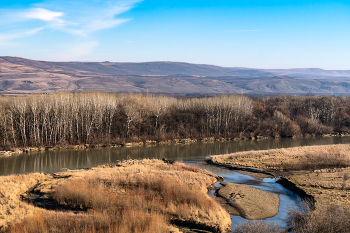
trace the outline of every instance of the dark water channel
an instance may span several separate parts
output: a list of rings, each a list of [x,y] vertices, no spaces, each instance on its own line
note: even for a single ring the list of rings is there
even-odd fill
[[[161,145],[136,147],[124,148],[96,148],[81,150],[59,150],[53,151],[33,152],[15,155],[8,157],[0,157],[0,175],[21,174],[36,172],[52,173],[60,171],[63,169],[75,169],[93,167],[103,164],[111,164],[116,163],[116,160],[150,158],[161,158],[165,157],[174,160],[180,160],[186,163],[196,163],[204,160],[206,156],[224,154],[242,151],[271,149],[315,145],[340,144],[350,143],[350,137],[315,137],[311,138],[297,138],[299,139],[286,138],[259,140],[226,141],[220,142],[208,142],[204,143]],[[283,220],[286,218],[288,210],[299,206],[299,197],[279,184],[273,179],[265,179],[258,181],[249,176],[225,169],[208,165],[200,165],[218,175],[223,176],[226,182],[248,184],[263,190],[279,194],[280,200],[279,212],[276,216],[264,221],[275,222],[284,227]],[[236,216],[232,216],[233,226],[248,220]]]

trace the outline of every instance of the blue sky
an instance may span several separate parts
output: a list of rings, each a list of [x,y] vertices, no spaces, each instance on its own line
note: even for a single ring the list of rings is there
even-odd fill
[[[38,60],[61,61],[104,61],[125,62],[174,61],[217,65],[229,67],[272,68],[314,68],[350,70],[350,1],[295,1],[223,0],[219,1],[193,0],[119,0],[111,1],[89,0],[50,0],[38,1],[28,0],[18,1],[0,1],[0,56],[16,56]]]

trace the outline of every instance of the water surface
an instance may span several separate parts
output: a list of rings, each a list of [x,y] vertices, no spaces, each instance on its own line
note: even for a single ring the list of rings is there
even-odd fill
[[[201,142],[189,144],[181,144],[163,145],[147,146],[124,148],[95,148],[80,150],[62,150],[35,152],[26,153],[15,155],[8,157],[0,157],[0,175],[23,174],[34,172],[39,172],[50,173],[59,171],[66,168],[71,169],[75,169],[93,167],[103,164],[114,163],[118,160],[128,159],[155,158],[161,158],[165,157],[169,159],[187,161],[200,161],[204,160],[206,156],[231,153],[240,151],[259,150],[314,145],[339,144],[350,143],[350,137],[316,137],[312,138],[298,138],[300,139],[285,138],[258,140],[225,141],[221,142],[209,142],[205,143]]]
[[[206,156],[232,153],[242,151],[259,150],[317,145],[338,144],[350,143],[350,137],[315,137],[313,138],[300,138],[298,139],[286,138],[259,140],[226,141],[220,142],[201,142],[189,144],[181,144],[161,145],[123,148],[95,148],[80,150],[57,150],[51,151],[33,152],[15,155],[8,157],[0,157],[0,175],[23,174],[34,172],[38,172],[51,173],[60,171],[63,169],[75,169],[93,167],[104,164],[114,164],[117,160],[130,159],[155,158],[166,158],[194,164],[205,159]],[[300,204],[300,200],[299,196],[286,189],[281,185],[277,183],[275,179],[264,179],[259,181],[247,175],[245,175],[223,168],[207,165],[199,165],[212,172],[223,177],[226,182],[228,182],[251,185],[260,189],[278,194],[280,198],[279,212],[275,217],[264,220],[264,221],[276,223],[283,227],[285,226],[284,219],[286,219],[288,210],[292,208],[297,208]],[[247,220],[238,216],[231,216],[232,222],[232,227]]]

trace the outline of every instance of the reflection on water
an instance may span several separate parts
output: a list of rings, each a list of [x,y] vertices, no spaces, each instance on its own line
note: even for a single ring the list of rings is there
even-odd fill
[[[73,169],[91,167],[109,163],[114,163],[118,160],[126,159],[130,158],[134,159],[147,158],[165,158],[187,161],[200,161],[209,155],[225,154],[240,151],[269,149],[313,145],[340,144],[350,143],[350,137],[321,137],[317,138],[303,138],[299,139],[285,138],[260,140],[260,141],[253,140],[216,142],[170,145],[158,145],[149,147],[113,148],[106,148],[79,150],[62,150],[27,153],[0,158],[0,175],[18,174],[22,174],[34,172],[42,172],[46,173],[57,172],[64,168]]]
[[[181,160],[187,163],[194,163],[204,160],[206,156],[231,153],[240,151],[257,150],[313,145],[340,144],[350,143],[350,137],[323,137],[321,138],[311,138],[293,139],[289,138],[275,139],[270,139],[258,141],[253,140],[216,142],[170,145],[162,145],[126,148],[106,148],[79,150],[62,150],[27,153],[0,158],[0,175],[21,174],[36,172],[50,173],[59,171],[65,168],[72,169],[91,167],[97,166],[103,164],[114,164],[116,160],[150,158],[161,158],[165,157],[174,160]],[[276,183],[274,179],[265,179],[261,181],[254,180],[254,178],[230,170],[208,165],[198,165],[203,167],[218,175],[223,176],[226,182],[241,183],[248,184],[266,191],[273,192],[279,194],[280,200],[279,212],[275,217],[264,220],[270,222],[275,222],[284,227],[284,221],[287,215],[287,211],[298,206],[298,196]],[[245,222],[244,218],[237,216],[231,216],[232,220],[232,226]]]

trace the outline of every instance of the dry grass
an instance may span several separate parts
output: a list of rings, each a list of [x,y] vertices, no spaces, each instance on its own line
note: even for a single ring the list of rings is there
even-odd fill
[[[168,225],[166,218],[158,214],[146,213],[142,211],[138,211],[132,208],[133,209],[127,211],[122,214],[116,214],[114,215],[96,212],[91,212],[88,214],[77,214],[57,212],[42,213],[28,218],[22,222],[12,225],[8,232],[16,233],[20,233],[24,232],[28,233],[49,232],[68,232],[75,233],[98,232],[139,232],[152,233],[175,232],[178,230]]]
[[[4,176],[0,177],[0,229],[5,226],[9,223],[14,221],[18,221],[29,215],[34,213],[35,209],[33,206],[23,202],[20,199],[20,195],[35,185],[39,182],[45,179],[46,175],[42,174],[34,173],[36,174],[20,175]]]
[[[350,209],[346,209],[341,206],[331,206],[324,204],[318,204],[315,210],[311,212],[303,210],[295,210],[289,213],[289,218],[288,216],[287,222],[293,231],[299,233],[312,233],[316,232],[325,233],[345,233],[349,232],[350,226]]]
[[[295,184],[302,189],[308,194],[313,196],[317,202],[325,202],[331,205],[342,205],[350,209],[350,180],[344,179],[350,172],[350,168],[338,168],[336,169],[326,169],[316,170],[313,172],[304,172],[300,174],[296,173],[287,175],[286,178]]]
[[[169,232],[175,230],[170,223],[174,220],[196,224],[215,231],[222,232],[230,228],[231,221],[229,216],[215,200],[209,197],[207,187],[216,182],[216,176],[202,169],[181,164],[168,165],[158,160],[144,160],[130,164],[124,164],[120,167],[110,166],[104,166],[86,171],[70,171],[57,174],[39,184],[34,191],[42,193],[44,199],[49,198],[57,203],[81,211],[85,214],[72,215],[65,213],[51,212],[45,211],[41,214],[30,217],[18,224],[12,224],[8,231],[13,232],[97,232]]]
[[[251,232],[258,233],[277,233],[281,232],[281,231],[280,227],[276,224],[269,224],[259,221],[254,221],[252,222],[247,222],[240,224],[233,229],[232,233],[253,233]]]
[[[210,159],[215,163],[254,168],[272,173],[276,176],[283,176],[298,187],[302,189],[308,194],[313,196],[316,201],[321,201],[326,202],[331,205],[342,205],[350,208],[350,182],[349,178],[350,170],[350,145],[329,145],[325,146],[314,146],[267,150],[242,152],[226,155],[214,156]]]
[[[332,168],[342,168],[350,166],[350,145],[332,145],[330,146],[317,146],[299,147],[283,149],[278,149],[255,151],[241,152],[232,154],[216,156],[211,157],[211,160],[215,163],[230,164],[234,165],[266,169],[290,171],[309,170]]]
[[[311,211],[308,208],[306,204],[303,209],[293,210],[289,212],[288,217],[286,221],[289,228],[288,230],[282,231],[278,225],[270,224],[258,221],[254,222],[246,222],[235,227],[232,232],[235,233],[263,233],[267,232],[271,233],[284,232],[307,233],[348,233],[350,228],[350,209],[347,209],[341,206],[331,206],[323,203],[321,204],[317,204],[316,209],[317,210]]]

